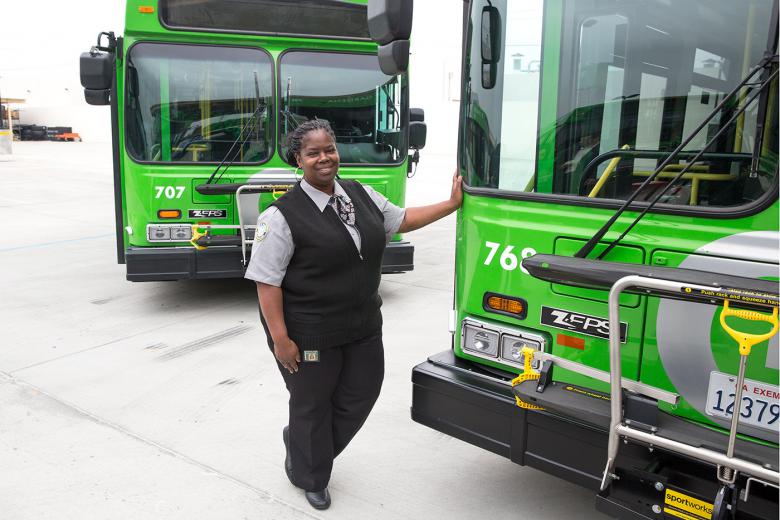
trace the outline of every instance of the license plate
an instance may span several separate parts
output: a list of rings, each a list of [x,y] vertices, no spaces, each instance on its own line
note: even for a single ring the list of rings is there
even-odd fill
[[[778,432],[780,423],[780,392],[779,387],[751,380],[745,379],[743,388],[742,403],[740,414],[740,424],[746,424],[770,431]],[[731,419],[734,407],[736,376],[718,372],[711,372],[706,408],[707,415]]]

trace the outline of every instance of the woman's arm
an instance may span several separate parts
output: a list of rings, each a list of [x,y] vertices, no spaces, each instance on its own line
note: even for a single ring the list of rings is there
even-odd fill
[[[456,170],[453,179],[451,194],[448,200],[426,206],[406,208],[404,218],[398,230],[399,233],[409,232],[425,226],[450,214],[455,211],[461,206],[463,197],[462,190],[462,178]]]
[[[277,359],[284,368],[293,373],[298,371],[298,365],[301,361],[298,346],[289,338],[283,314],[283,297],[282,288],[257,281],[257,289],[260,306],[274,344],[274,353]]]

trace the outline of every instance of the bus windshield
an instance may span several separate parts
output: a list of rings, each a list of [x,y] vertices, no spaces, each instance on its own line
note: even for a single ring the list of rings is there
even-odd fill
[[[407,144],[405,115],[408,110],[406,75],[388,76],[379,70],[376,55],[299,51],[290,51],[281,56],[279,77],[280,87],[280,152],[282,157],[286,156],[285,137],[301,123],[312,118],[327,119],[334,129],[342,163],[394,164],[405,160]]]
[[[213,163],[222,161],[236,140],[244,141],[235,158],[235,163],[258,163],[266,161],[273,152],[271,117],[272,107],[272,60],[263,50],[244,48],[150,43],[139,43],[130,48],[127,59],[125,124],[127,149],[132,157],[139,162]]]
[[[564,0],[560,30],[544,31],[545,11],[552,2],[499,0],[473,2],[470,44],[467,57],[462,160],[471,185],[497,189],[625,200],[700,123],[763,57],[769,37],[772,2],[757,0],[736,3],[725,0],[671,0],[664,2],[633,0]],[[763,106],[758,96],[679,182],[665,193],[662,204],[723,207],[745,205],[761,197],[775,185],[777,170],[777,109]],[[651,200],[695,153],[701,150],[737,109],[736,103],[717,114],[643,192],[637,200]],[[494,86],[484,80],[486,66],[480,55],[482,11],[489,4],[499,10],[503,45]],[[751,168],[754,145],[761,151],[757,168]],[[545,82],[547,66],[550,79],[559,76],[557,86]],[[553,59],[543,60],[548,48]],[[767,87],[764,98],[771,98]]]

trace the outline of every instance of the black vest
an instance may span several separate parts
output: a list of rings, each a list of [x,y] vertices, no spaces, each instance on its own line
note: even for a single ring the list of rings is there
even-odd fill
[[[384,220],[382,213],[359,183],[355,181],[338,180],[354,204],[357,228],[361,238],[361,252],[357,250],[351,236],[334,210],[328,206],[321,212],[299,184],[272,204],[284,215],[290,229],[295,248],[282,283],[284,317],[289,337],[302,349],[321,349],[356,341],[381,330],[382,320],[380,308],[382,302],[378,292],[385,243]]]

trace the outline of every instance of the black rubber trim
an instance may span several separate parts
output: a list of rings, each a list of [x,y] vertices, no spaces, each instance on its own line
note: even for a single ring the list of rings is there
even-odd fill
[[[123,49],[124,39],[119,37],[115,46],[114,65],[110,95],[110,102],[112,137],[112,155],[114,191],[116,245],[117,264],[125,264],[124,222],[123,209],[122,170],[121,166],[119,136],[117,71],[120,66],[118,62],[123,59]]]
[[[239,247],[215,247],[200,251],[187,247],[151,247],[141,248],[131,247],[126,250],[127,280],[132,281],[168,281],[186,279],[199,279],[232,278],[243,277],[244,271],[241,262],[242,258]]]
[[[240,236],[216,235],[207,240],[203,237],[199,240],[199,244],[212,246],[204,250],[199,251],[192,247],[130,247],[125,250],[127,281],[164,281],[188,279],[239,278],[244,276],[245,270],[243,266],[240,245],[228,245],[232,242],[240,241]],[[405,240],[388,244],[383,257],[382,272],[387,274],[404,272],[413,270],[413,262],[414,246]],[[247,260],[251,255],[247,248]]]

